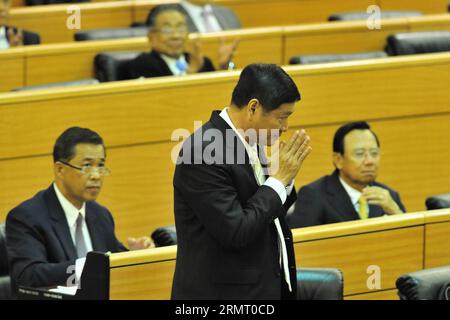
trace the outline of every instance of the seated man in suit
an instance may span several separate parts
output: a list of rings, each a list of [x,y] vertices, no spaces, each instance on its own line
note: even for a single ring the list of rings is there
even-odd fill
[[[78,279],[81,274],[87,252],[92,251],[109,252],[118,252],[127,250],[117,239],[114,232],[114,220],[108,209],[95,202],[102,186],[104,177],[111,172],[105,165],[106,155],[103,140],[96,132],[84,128],[72,127],[63,132],[56,141],[53,152],[54,166],[54,181],[48,189],[41,191],[9,212],[6,222],[6,242],[13,293],[19,285],[33,287],[46,287],[60,285],[71,285],[69,277],[74,278],[69,272],[75,270]],[[137,239],[129,238],[128,243],[131,250],[147,248],[153,245],[148,236]]]
[[[148,37],[152,47],[152,51],[140,55],[130,63],[130,72],[132,78],[146,77],[154,77],[174,75],[183,75],[204,72],[214,71],[215,69],[210,59],[202,55],[198,41],[194,43],[193,51],[190,53],[185,53],[185,47],[188,34],[186,15],[180,11],[177,5],[160,5],[153,8],[149,15],[149,30]],[[220,57],[219,58],[221,69],[228,69],[234,52],[237,46],[238,42],[236,41],[228,45],[222,44],[219,50]]]
[[[366,122],[352,122],[344,125],[336,131],[333,142],[333,162],[336,169],[331,175],[323,177],[300,189],[293,213],[287,217],[288,225],[293,228],[312,226],[353,220],[370,218],[404,213],[405,209],[398,193],[385,185],[375,181],[377,177],[380,158],[380,144],[378,138]]]
[[[0,49],[6,49],[23,45],[32,45],[40,43],[40,38],[38,34],[13,27],[7,25],[9,16],[9,12],[11,4],[11,0],[0,0]]]
[[[239,19],[232,9],[222,6],[211,4],[206,4],[202,6],[194,4],[188,1],[183,0],[179,4],[175,4],[181,12],[186,15],[188,28],[189,32],[198,32],[203,33],[223,31],[224,30],[237,29],[242,28]],[[150,26],[150,14],[147,18],[146,24]]]

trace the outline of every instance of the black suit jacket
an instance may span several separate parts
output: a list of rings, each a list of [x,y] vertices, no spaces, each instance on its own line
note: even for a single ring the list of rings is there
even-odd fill
[[[303,187],[299,190],[294,212],[287,217],[288,224],[292,228],[304,227],[318,225],[348,221],[361,219],[354,207],[348,194],[339,180],[339,176],[338,171],[334,171],[331,175],[323,177]],[[401,201],[398,193],[385,185],[377,182],[375,182],[369,185],[382,187],[390,192],[392,198],[399,206],[402,211],[405,212],[405,208]],[[375,205],[369,205],[369,218],[379,217],[384,215],[383,209],[379,206]]]
[[[39,34],[32,32],[24,30],[22,30],[23,32],[23,44],[26,45],[35,45],[40,44],[40,38]],[[9,43],[8,30],[11,28],[13,28],[15,33],[17,32],[17,28],[12,26],[6,26],[6,36]]]
[[[148,53],[143,53],[130,62],[130,74],[131,78],[147,77],[146,78],[152,77],[169,76],[174,75],[166,63],[161,57],[159,53],[153,50]],[[205,56],[203,66],[198,72],[203,72],[216,71],[210,59]],[[187,53],[185,53],[185,57],[188,64],[190,60],[190,55]]]
[[[176,166],[174,177],[174,207],[178,244],[176,264],[172,290],[172,299],[269,299],[294,298],[296,294],[296,271],[292,239],[292,235],[285,221],[286,210],[295,202],[296,194],[294,189],[283,206],[278,194],[269,186],[258,186],[247,153],[241,164],[236,163],[237,150],[244,151],[244,146],[225,121],[219,116],[219,112],[215,111],[207,123],[184,143],[179,159],[189,160],[192,164],[180,163]],[[290,276],[293,293],[281,289],[284,284],[284,277],[279,264],[278,238],[274,221],[278,217],[283,230],[288,253]],[[207,156],[211,152],[208,138],[202,136],[208,129],[211,134],[220,133],[225,138],[227,128],[235,143],[222,143],[212,154],[216,159]],[[224,155],[227,161],[220,162]]]
[[[46,190],[41,191],[32,198],[24,202],[9,212],[6,222],[6,241],[10,271],[13,293],[19,285],[34,287],[41,287],[61,285],[65,285],[70,274],[67,273],[67,268],[75,263],[77,255],[65,214],[55,192],[53,184]],[[94,251],[107,252],[118,252],[127,250],[116,238],[114,232],[114,222],[110,212],[104,207],[95,202],[86,202],[86,221]]]

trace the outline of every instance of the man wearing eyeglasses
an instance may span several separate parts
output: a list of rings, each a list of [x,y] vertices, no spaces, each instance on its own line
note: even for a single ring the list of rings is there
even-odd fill
[[[366,122],[352,122],[344,125],[336,131],[333,142],[333,162],[336,169],[332,174],[323,177],[301,188],[298,193],[294,211],[286,219],[291,228],[303,227],[333,223],[391,215],[400,214],[406,211],[398,193],[387,186],[375,181],[377,177],[380,158],[380,144],[378,138]]]
[[[67,286],[76,283],[69,283],[75,265],[77,279],[81,274],[87,252],[92,251],[109,252],[118,252],[129,250],[119,242],[115,235],[113,218],[108,209],[95,202],[102,188],[104,177],[112,172],[105,166],[106,152],[102,138],[94,131],[85,128],[73,127],[63,132],[57,140],[53,150],[53,160],[54,181],[48,189],[41,191],[9,212],[6,222],[6,242],[13,293],[19,285],[31,287],[47,287],[59,285]],[[152,247],[150,237],[128,238],[129,249],[134,250]]]
[[[152,49],[150,52],[141,54],[130,63],[130,74],[131,78],[169,76],[173,75],[178,76],[203,72],[215,71],[215,67],[209,58],[204,56],[201,51],[198,39],[193,43],[193,47],[190,53],[186,53],[186,42],[188,35],[188,28],[186,16],[176,5],[158,5],[150,11],[148,19],[149,29],[148,36]],[[234,66],[232,62],[232,57],[239,41],[235,41],[227,45],[222,43],[219,49],[219,61],[221,69],[232,69]]]

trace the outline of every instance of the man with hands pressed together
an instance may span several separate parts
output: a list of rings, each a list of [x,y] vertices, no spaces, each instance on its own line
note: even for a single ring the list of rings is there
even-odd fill
[[[118,252],[128,250],[117,240],[114,230],[114,220],[108,209],[95,202],[102,187],[104,178],[110,174],[110,170],[106,167],[106,151],[102,138],[95,132],[89,129],[73,127],[63,132],[56,141],[53,152],[54,166],[54,181],[48,189],[41,191],[9,212],[6,222],[6,241],[13,293],[19,285],[31,287],[48,287],[60,285],[67,286],[74,266],[78,279],[84,265],[86,255],[89,251]],[[136,238],[129,238],[129,249],[134,250],[154,247],[149,237]]]
[[[265,168],[266,160],[263,148],[267,146],[275,147],[278,139],[288,128],[288,118],[294,113],[300,94],[295,84],[288,74],[278,66],[269,64],[253,64],[244,68],[232,95],[230,106],[212,113],[210,120],[185,141],[177,161],[174,177],[174,207],[178,244],[175,273],[172,290],[172,299],[296,299],[296,271],[292,235],[285,221],[286,210],[294,203],[296,196],[293,183],[302,163],[311,151],[307,134],[302,130],[295,132],[287,142],[280,144],[276,169],[270,162],[270,172]]]
[[[149,53],[142,53],[130,63],[130,73],[132,78],[169,76],[174,75],[179,76],[204,72],[215,71],[216,69],[210,59],[202,54],[199,40],[194,41],[191,53],[186,52],[186,43],[188,36],[188,28],[185,14],[178,9],[177,5],[159,5],[153,8],[150,13],[148,18],[149,28],[148,36],[152,49]],[[219,49],[219,61],[221,69],[228,69],[232,64],[232,58],[238,44],[237,40],[230,44],[225,44],[222,40]]]
[[[323,177],[305,186],[300,189],[293,213],[287,217],[288,224],[292,228],[304,227],[332,223],[391,215],[400,214],[406,211],[398,193],[387,186],[376,181],[381,153],[379,139],[366,122],[352,122],[344,125],[336,131],[333,142],[333,162],[336,169],[331,175]]]

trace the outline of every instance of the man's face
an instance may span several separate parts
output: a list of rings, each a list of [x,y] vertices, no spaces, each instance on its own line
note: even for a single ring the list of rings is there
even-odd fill
[[[11,4],[10,0],[0,0],[0,26],[4,26],[7,24],[9,13],[10,6]]]
[[[104,176],[99,173],[98,169],[105,166],[105,154],[104,147],[101,145],[83,143],[75,146],[75,155],[68,163],[73,166],[80,168],[86,168],[89,173],[84,173],[78,170],[60,162],[55,162],[55,173],[61,183],[63,190],[61,190],[66,197],[76,206],[81,206],[83,202],[95,200],[99,194],[103,183]]]
[[[262,105],[258,103],[253,114],[252,108],[249,109],[251,119],[250,126],[258,131],[258,144],[263,145],[272,146],[284,132],[288,131],[288,118],[294,111],[295,107],[295,103],[289,103],[281,104],[278,108],[268,112],[264,111]]]
[[[178,59],[183,53],[185,49],[185,44],[188,34],[188,30],[185,16],[177,11],[165,11],[157,16],[154,29],[149,32],[148,36],[153,49],[168,56]]]
[[[340,171],[340,175],[346,182],[355,187],[364,187],[375,180],[378,174],[378,170],[380,158],[380,151],[376,141],[375,137],[370,130],[365,129],[363,130],[353,130],[344,137],[344,156],[338,153],[334,153],[334,160],[335,164]]]

